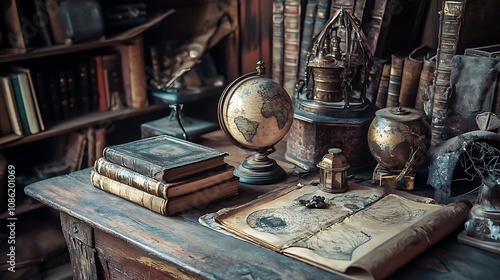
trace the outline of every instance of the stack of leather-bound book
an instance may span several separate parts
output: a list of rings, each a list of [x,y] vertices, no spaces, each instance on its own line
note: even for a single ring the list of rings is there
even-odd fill
[[[175,215],[192,208],[203,208],[210,202],[238,194],[238,178],[233,175],[234,167],[223,161],[227,153],[208,147],[181,139],[165,135],[141,139],[123,144],[106,147],[103,152],[103,156],[97,160],[91,173],[91,181],[94,186],[163,215]]]

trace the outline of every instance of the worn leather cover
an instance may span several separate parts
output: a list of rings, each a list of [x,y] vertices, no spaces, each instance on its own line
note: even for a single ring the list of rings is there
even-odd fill
[[[451,73],[450,80],[451,90],[448,103],[449,105],[447,116],[447,133],[448,138],[470,131],[478,129],[475,119],[477,114],[484,112],[491,112],[493,109],[493,102],[497,84],[500,68],[500,58],[472,57],[461,55],[457,55],[452,58],[451,65]]]

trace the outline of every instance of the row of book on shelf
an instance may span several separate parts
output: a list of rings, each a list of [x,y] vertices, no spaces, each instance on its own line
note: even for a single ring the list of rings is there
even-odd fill
[[[26,136],[38,133],[57,123],[92,112],[96,112],[121,109],[125,107],[138,108],[143,108],[148,106],[144,58],[141,39],[113,46],[113,50],[102,54],[84,56],[73,59],[69,57],[62,57],[66,62],[51,58],[47,63],[53,63],[59,65],[55,67],[44,65],[23,66],[11,65],[0,76],[0,139],[15,139],[19,136]]]
[[[0,53],[19,53],[28,51],[35,48],[43,48],[58,45],[65,45],[79,42],[90,39],[98,39],[99,37],[134,27],[146,21],[147,11],[145,3],[118,4],[95,1],[35,0],[5,0],[0,7],[0,34],[4,34],[0,39]]]
[[[428,1],[398,1],[398,4],[388,0],[377,1],[355,0],[273,0],[272,11],[273,15],[272,20],[273,25],[272,42],[272,79],[281,84],[290,94],[294,93],[297,81],[305,78],[305,72],[308,53],[316,36],[320,33],[329,19],[337,14],[341,8],[359,21],[360,25],[366,36],[366,43],[375,57],[385,57],[389,54],[398,50],[409,48],[417,42],[420,27]],[[389,42],[390,38],[399,38]]]
[[[226,163],[224,159],[227,153],[185,140],[165,135],[161,135],[142,139],[123,144],[109,146],[104,149],[102,157],[98,158],[91,171],[90,180],[93,186],[158,213],[167,216],[175,215],[192,208],[201,208],[213,201],[236,195],[238,191],[239,178],[233,175],[234,167]]]
[[[460,61],[462,66],[468,59],[462,60],[461,56],[470,57],[466,50],[486,48],[500,44],[500,31],[497,27],[500,22],[497,12],[500,8],[500,2],[495,0],[395,1],[384,0],[378,1],[354,0],[273,0],[272,71],[272,78],[283,86],[291,95],[295,95],[296,85],[308,78],[305,74],[308,53],[316,37],[324,27],[326,22],[338,14],[341,8],[358,20],[365,35],[365,43],[372,52],[374,59],[369,75],[367,98],[379,108],[399,106],[422,109],[431,125],[431,147],[447,139],[477,127],[473,121],[473,113],[465,114],[461,111],[468,111],[476,113],[489,111],[500,114],[500,94],[496,93],[492,97],[477,93],[478,99],[492,99],[493,108],[475,101],[474,110],[465,110],[457,109],[456,99],[459,94],[470,96],[465,89],[452,85],[452,72],[459,76],[466,75],[465,71],[453,68]],[[500,92],[494,82],[489,87],[492,92]],[[464,77],[466,83],[470,82],[471,77]],[[462,128],[457,130],[457,125]]]

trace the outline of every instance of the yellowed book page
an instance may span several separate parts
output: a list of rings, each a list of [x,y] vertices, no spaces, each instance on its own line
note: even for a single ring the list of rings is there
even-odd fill
[[[369,279],[382,279],[403,265],[451,232],[464,221],[470,207],[467,203],[462,203],[450,205],[441,205],[416,202],[394,194],[390,194],[368,207],[348,217],[340,223],[334,224],[310,237],[296,243],[284,250],[284,254],[289,255],[309,263],[315,263],[327,270],[338,271],[357,278],[363,276]]]
[[[380,188],[372,188],[351,183],[347,192],[338,194],[325,193],[313,185],[298,186],[286,189],[217,216],[215,220],[223,229],[255,243],[329,271],[341,274],[347,277],[359,279],[382,279],[443,238],[464,222],[471,205],[467,202],[448,205],[438,205],[431,199],[404,193],[399,194]],[[303,205],[305,200],[310,200],[315,196],[322,196],[328,205],[327,209],[308,208]]]
[[[337,194],[332,194],[321,191],[318,187],[311,185],[296,188],[286,189],[274,195],[262,199],[257,202],[246,207],[239,208],[216,217],[216,221],[229,231],[276,251],[280,251],[297,241],[318,232],[321,228],[340,221],[345,217],[364,208],[379,199],[386,193],[382,189],[357,186],[352,185],[347,193]],[[323,196],[329,204],[329,209],[310,209],[300,204],[300,200],[310,200],[315,196]]]

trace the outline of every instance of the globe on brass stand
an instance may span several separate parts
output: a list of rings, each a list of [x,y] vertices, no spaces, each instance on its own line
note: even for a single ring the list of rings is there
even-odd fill
[[[286,173],[283,168],[279,166],[275,160],[267,157],[275,151],[274,145],[280,141],[287,133],[293,121],[293,109],[291,97],[281,85],[271,79],[264,77],[265,71],[264,63],[259,61],[256,68],[256,72],[246,74],[236,79],[225,88],[220,98],[218,106],[218,120],[222,130],[233,144],[241,148],[257,152],[244,160],[241,165],[237,166],[234,173],[242,183],[257,185],[268,184],[278,182],[286,178]]]

